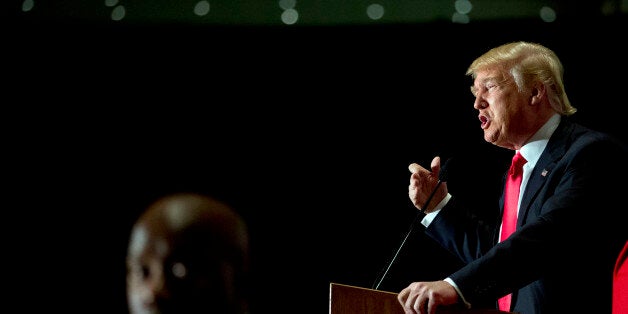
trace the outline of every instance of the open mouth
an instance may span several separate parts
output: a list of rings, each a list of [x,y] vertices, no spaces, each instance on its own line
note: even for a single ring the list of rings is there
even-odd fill
[[[478,117],[481,123],[481,127],[482,129],[486,129],[489,123],[489,118],[483,115],[479,115]]]

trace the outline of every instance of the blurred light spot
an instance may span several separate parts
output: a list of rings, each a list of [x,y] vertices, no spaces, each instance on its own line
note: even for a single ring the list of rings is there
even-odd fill
[[[23,12],[27,12],[33,9],[34,5],[34,0],[25,0],[22,5],[22,10]]]
[[[296,5],[296,0],[279,0],[279,7],[284,10],[293,9]]]
[[[472,5],[470,1],[468,0],[456,0],[455,3],[455,9],[457,13],[464,14],[468,14],[472,9]]]
[[[465,24],[469,23],[470,20],[467,14],[454,13],[452,16],[452,22],[455,23]]]
[[[378,4],[372,4],[367,7],[367,8],[366,12],[368,17],[374,20],[377,20],[382,18],[384,14],[384,8],[382,5]]]
[[[296,23],[299,17],[299,16],[298,12],[294,9],[287,9],[286,11],[285,9],[281,15],[281,18],[282,22],[289,25],[294,24]]]
[[[208,14],[210,10],[210,3],[207,1],[201,1],[197,2],[194,8],[194,13],[199,16],[203,16]]]
[[[117,21],[122,20],[125,16],[126,13],[125,10],[124,6],[120,5],[119,5],[112,10],[111,17],[112,20]]]
[[[607,0],[602,2],[601,11],[603,15],[612,15],[618,12],[620,8],[619,9],[619,4],[614,1]]]
[[[183,278],[186,276],[187,272],[186,266],[179,262],[178,262],[174,264],[172,268],[172,271],[175,277],[179,278]]]
[[[545,6],[541,8],[540,13],[540,18],[545,22],[554,22],[556,19],[556,13],[552,8]]]
[[[112,7],[118,4],[118,0],[105,0],[105,6],[110,7]]]

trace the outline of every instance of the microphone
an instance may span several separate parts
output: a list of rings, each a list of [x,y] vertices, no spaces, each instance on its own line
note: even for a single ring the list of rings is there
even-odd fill
[[[388,264],[380,279],[375,281],[371,289],[377,290],[383,281],[402,248],[409,236],[412,232],[417,222],[421,216],[425,216],[424,210],[426,210],[434,195],[442,183],[447,181],[449,173],[448,169],[450,162],[452,158],[448,158],[441,166],[438,178],[438,181],[435,187],[432,191],[421,210],[417,214],[411,224],[409,229],[399,247],[391,260]]]

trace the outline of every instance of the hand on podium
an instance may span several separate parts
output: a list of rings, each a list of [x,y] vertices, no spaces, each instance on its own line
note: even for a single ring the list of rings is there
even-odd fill
[[[399,302],[397,293],[360,287],[335,283],[330,283],[329,314],[405,314],[404,310]],[[489,314],[510,313],[494,309],[467,309],[462,303],[448,306],[442,306],[436,309],[436,314],[455,314],[459,313],[472,314]]]

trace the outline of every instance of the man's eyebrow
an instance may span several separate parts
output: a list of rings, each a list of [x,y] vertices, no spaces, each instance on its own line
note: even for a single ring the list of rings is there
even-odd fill
[[[493,76],[488,76],[483,78],[478,82],[473,84],[470,88],[472,94],[475,95],[478,89],[479,88],[475,88],[476,84],[483,86],[489,83],[493,82],[497,84],[501,84],[506,82],[509,80],[506,78],[501,78],[501,80],[499,75],[491,75]]]
[[[482,79],[478,82],[473,82],[475,83],[471,86],[472,90],[476,90],[475,86],[478,85],[483,86],[481,85],[485,85],[488,82],[492,81],[496,81],[496,77],[494,76],[489,76],[491,77],[486,77]]]
[[[499,76],[488,76],[490,77],[486,77],[480,81],[482,82],[480,83],[484,84],[488,82],[499,82],[498,77]]]

